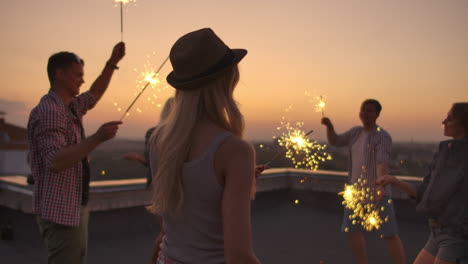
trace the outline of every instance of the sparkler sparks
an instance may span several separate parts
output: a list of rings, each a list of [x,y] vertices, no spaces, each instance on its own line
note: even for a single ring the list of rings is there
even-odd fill
[[[154,76],[153,74],[149,73],[144,73],[145,75],[144,79],[145,81],[151,83],[149,84],[154,85],[161,82],[157,77],[159,76]]]
[[[322,95],[321,94],[318,98],[317,97],[318,101],[315,106],[315,110],[316,112],[320,112],[322,113],[322,117],[324,117],[324,110],[326,106],[326,104]]]
[[[369,213],[365,219],[363,226],[367,231],[371,231],[374,229],[378,230],[383,222],[381,218],[380,217],[378,210],[374,210],[370,212]]]
[[[160,71],[167,61],[168,61],[169,57],[166,58],[156,71],[153,70],[149,63],[145,64],[145,71],[141,73],[142,79],[137,81],[137,87],[140,91],[122,116],[120,120],[129,115],[129,111],[138,99],[146,89],[150,86],[155,90],[156,84],[162,83],[158,77]],[[148,100],[152,105],[156,105],[155,100],[159,98],[154,92],[153,95],[147,98],[147,102]],[[163,90],[159,87],[156,91],[160,94]],[[138,107],[137,112],[141,113],[142,111]],[[162,104],[157,104],[158,108]],[[113,104],[117,107],[116,103]]]
[[[342,204],[348,209],[353,211],[352,212],[349,217],[353,225],[360,224],[365,230],[369,231],[378,230],[384,222],[388,222],[388,215],[383,221],[379,212],[384,211],[385,207],[378,208],[375,194],[376,192],[375,188],[367,187],[367,180],[360,178],[357,182],[351,185],[346,184],[343,192],[337,193],[343,196],[343,200]]]
[[[308,102],[314,105],[314,108],[315,112],[321,112],[323,118],[324,116],[324,111],[326,107],[326,97],[322,95],[317,96],[313,96],[311,92],[307,91],[306,90],[305,95],[306,97],[310,97],[309,98]]]
[[[298,122],[293,126],[289,122],[285,122],[283,116],[283,121],[281,122],[281,126],[276,129],[280,131],[283,130],[281,136],[277,139],[276,139],[279,145],[285,148],[283,152],[278,153],[272,160],[279,154],[285,154],[285,157],[291,160],[295,168],[308,168],[313,170],[317,170],[321,162],[332,159],[331,155],[325,152],[326,145],[319,144],[315,141],[310,140],[307,136],[313,132],[313,129],[306,134],[302,128],[305,122]]]

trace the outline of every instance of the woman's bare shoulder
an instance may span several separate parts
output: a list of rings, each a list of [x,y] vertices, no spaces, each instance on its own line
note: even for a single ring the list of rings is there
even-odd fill
[[[233,155],[248,155],[246,156],[254,155],[254,149],[252,145],[243,139],[237,136],[233,135],[226,139],[224,143],[220,146],[219,150],[219,154],[232,156]]]

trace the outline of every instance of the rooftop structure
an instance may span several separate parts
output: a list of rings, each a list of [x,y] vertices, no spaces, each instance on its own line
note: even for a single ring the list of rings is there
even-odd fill
[[[26,129],[6,122],[4,117],[7,113],[0,111],[0,175],[16,175],[14,174],[26,175],[30,174],[30,170],[27,159],[28,152],[27,133]]]
[[[342,190],[346,175],[342,173],[322,171],[313,172],[304,170],[286,169],[272,169],[261,176],[258,182],[258,192],[256,200],[252,202],[252,217],[253,235],[255,251],[262,262],[267,264],[284,263],[338,263],[352,263],[353,257],[344,233],[340,232],[343,208],[341,204],[341,197],[336,194]],[[154,239],[160,230],[158,219],[146,211],[144,207],[149,201],[149,191],[145,189],[145,179],[92,182],[90,206],[92,210],[90,224],[89,253],[89,263],[149,263]],[[10,221],[14,227],[14,239],[10,241],[0,241],[0,253],[3,263],[46,263],[46,252],[42,243],[34,216],[30,212],[32,188],[26,184],[25,176],[0,177],[0,225]],[[406,249],[408,261],[414,260],[418,251],[423,247],[428,234],[428,229],[423,217],[415,212],[413,203],[402,193],[395,191],[394,197],[401,238]],[[392,263],[383,242],[377,234],[368,233],[369,263]],[[406,180],[419,184],[420,180],[409,177]]]

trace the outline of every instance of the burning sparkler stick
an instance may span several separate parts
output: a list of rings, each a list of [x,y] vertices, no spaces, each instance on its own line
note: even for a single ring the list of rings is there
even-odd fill
[[[321,112],[323,118],[324,116],[324,109],[326,105],[326,104],[322,95],[321,95],[317,98],[318,100],[318,102],[315,107],[316,112]]]
[[[147,78],[145,79],[147,82],[140,92],[133,101],[127,109],[120,119],[121,122],[123,119],[127,114],[131,108],[135,103],[141,95],[149,85],[150,84],[154,82],[154,78],[159,74],[159,72],[168,60],[169,59],[169,55],[162,63],[157,70],[152,76],[147,76]]]
[[[120,3],[120,21],[121,37],[121,41],[123,41],[123,5],[126,4],[131,1],[135,2],[137,0],[115,0],[115,3]]]
[[[123,43],[123,1],[120,1],[120,9],[121,25],[121,40]]]
[[[321,112],[323,118],[324,116],[324,112],[326,105],[326,96],[321,95],[319,96],[313,96],[311,92],[307,91],[305,91],[305,96],[311,98],[307,100],[309,101],[308,102],[314,105],[315,111],[316,112]]]
[[[280,156],[284,154],[288,151],[288,148],[286,148],[280,152],[277,153],[270,161],[263,165],[267,166],[273,161]],[[310,131],[306,133],[303,137],[304,138],[305,138],[315,130],[310,130]],[[302,140],[302,139],[298,137],[296,141],[297,142],[301,140]]]

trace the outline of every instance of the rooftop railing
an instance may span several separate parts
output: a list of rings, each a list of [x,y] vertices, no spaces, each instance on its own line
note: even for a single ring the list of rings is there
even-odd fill
[[[257,192],[269,192],[289,189],[316,192],[322,192],[337,193],[342,191],[347,179],[347,172],[326,171],[320,170],[315,171],[287,168],[276,168],[267,170],[257,179]],[[91,211],[100,211],[149,205],[151,198],[151,189],[146,187],[146,178],[139,178],[135,179],[94,181],[90,182],[90,197],[89,206]],[[0,179],[0,205],[27,213],[32,213],[32,202],[33,186],[27,183],[27,176],[2,176]],[[395,188],[392,189],[392,199],[409,199],[406,194]],[[418,177],[402,176],[396,176],[399,178],[417,185],[421,183],[422,179]]]

